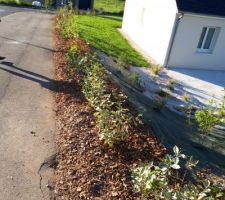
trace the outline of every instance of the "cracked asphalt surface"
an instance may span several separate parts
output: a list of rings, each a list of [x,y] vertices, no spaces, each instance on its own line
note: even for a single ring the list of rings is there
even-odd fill
[[[0,62],[0,200],[35,200],[50,199],[50,193],[47,184],[51,184],[52,178],[54,171],[45,167],[45,169],[39,171],[41,165],[46,162],[46,159],[55,153],[55,145],[54,141],[55,133],[54,106],[53,94],[54,90],[52,52],[52,15],[38,12],[28,12],[23,9],[18,11],[13,10],[5,12],[0,25],[0,55],[7,58]],[[4,13],[1,10],[3,6],[0,6],[0,16]]]

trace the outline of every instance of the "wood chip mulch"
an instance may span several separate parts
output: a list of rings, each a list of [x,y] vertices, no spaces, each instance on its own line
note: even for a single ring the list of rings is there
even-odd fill
[[[145,125],[141,125],[137,127],[133,126],[128,137],[123,143],[117,145],[112,149],[108,148],[100,139],[94,116],[93,115],[94,111],[89,105],[81,91],[81,88],[76,80],[70,81],[65,73],[67,66],[65,55],[67,43],[60,35],[57,29],[54,29],[54,36],[55,49],[54,53],[55,75],[57,86],[55,97],[58,133],[57,140],[58,149],[55,192],[58,200],[77,200],[81,199],[106,200],[120,200],[141,199],[132,190],[131,174],[130,170],[134,164],[138,164],[141,162],[148,162],[154,160],[159,161],[165,155],[166,151],[165,147],[157,142],[155,138],[152,134],[150,128]]]

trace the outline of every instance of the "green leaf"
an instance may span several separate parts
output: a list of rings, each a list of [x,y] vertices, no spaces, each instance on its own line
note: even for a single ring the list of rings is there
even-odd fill
[[[180,169],[180,165],[176,164],[174,164],[170,166],[173,167],[171,168],[178,170],[176,169]]]
[[[224,192],[220,192],[216,194],[217,199],[218,198],[223,197],[225,196],[225,193]]]
[[[175,147],[174,145],[173,150],[175,154],[179,154],[179,152],[180,152],[178,147],[176,145]]]
[[[207,196],[206,194],[202,192],[202,194],[201,192],[198,196],[198,200],[202,200],[203,198]]]
[[[207,180],[203,182],[204,187],[207,188],[210,186],[210,182],[211,181]]]
[[[174,161],[174,164],[179,164],[179,158],[177,156]]]

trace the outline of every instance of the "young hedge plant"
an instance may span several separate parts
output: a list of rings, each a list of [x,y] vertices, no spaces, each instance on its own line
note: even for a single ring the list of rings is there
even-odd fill
[[[208,180],[198,180],[196,183],[188,182],[186,178],[187,171],[192,171],[195,166],[197,165],[198,161],[194,161],[191,156],[188,160],[185,155],[181,153],[180,149],[176,145],[173,149],[174,155],[167,155],[163,162],[156,165],[152,162],[148,164],[142,164],[139,166],[135,166],[132,170],[132,176],[134,191],[141,195],[142,199],[146,199],[150,197],[150,199],[178,200],[215,200],[213,199],[222,200],[225,196],[224,187],[222,183],[219,182],[213,183]],[[186,164],[184,170],[180,162],[181,158],[186,160]],[[179,176],[181,170],[185,171],[183,177]]]
[[[197,121],[199,126],[199,130],[204,134],[210,134],[210,133],[214,127],[216,125],[220,123],[220,119],[215,115],[216,105],[214,100],[210,100],[209,105],[206,107],[197,111],[196,110],[195,117],[196,121]]]
[[[199,125],[199,129],[202,133],[207,134],[209,134],[215,125],[218,124],[219,121],[217,117],[215,117],[213,111],[209,109],[204,109],[197,111],[195,115],[195,117]]]
[[[106,84],[103,78],[106,74],[98,62],[89,68],[85,78],[83,83],[82,90],[85,95],[91,104],[93,108],[97,111],[94,114],[97,120],[100,133],[100,138],[104,140],[106,144],[108,144],[111,148],[117,142],[122,141],[126,138],[131,122],[132,124],[133,117],[130,113],[128,109],[127,109],[122,106],[123,98],[121,98],[121,94],[114,94],[114,98],[112,98],[112,94],[108,94]]]
[[[96,57],[89,52],[81,54],[78,46],[72,44],[67,53],[67,58],[68,66],[67,73],[69,77],[78,76],[79,81],[82,87],[82,91],[92,107],[95,109],[95,117],[96,117],[101,139],[110,147],[113,147],[115,143],[125,140],[126,136],[129,131],[130,124],[134,123],[135,118],[131,115],[129,110],[123,107],[123,104],[126,99],[126,95],[114,93],[110,93],[107,90],[107,84],[105,80],[106,74],[101,65],[98,61]]]

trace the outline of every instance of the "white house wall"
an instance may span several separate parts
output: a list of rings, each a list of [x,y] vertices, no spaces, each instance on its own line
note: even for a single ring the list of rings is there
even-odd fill
[[[164,63],[174,23],[177,11],[176,3],[175,0],[126,0],[123,24],[122,30],[137,44],[149,55],[157,62],[160,64]]]
[[[168,64],[168,67],[187,68],[203,69],[218,70],[225,70],[225,18],[219,18],[185,14],[179,23],[177,32],[172,49],[170,57]],[[197,47],[200,37],[202,29],[205,26],[221,27],[216,43],[213,50],[211,54],[197,53]]]

